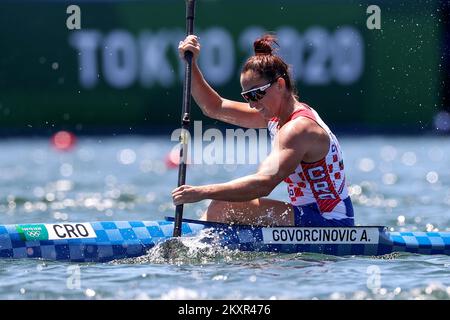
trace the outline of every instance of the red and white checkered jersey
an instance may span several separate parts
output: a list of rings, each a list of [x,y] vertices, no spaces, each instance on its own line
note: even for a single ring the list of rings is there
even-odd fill
[[[316,203],[323,217],[329,219],[341,219],[348,218],[346,215],[346,207],[343,201],[348,197],[348,193],[346,185],[343,158],[340,146],[336,137],[322,120],[316,111],[307,105],[303,103],[304,108],[295,112],[289,117],[288,122],[299,117],[305,117],[314,121],[327,132],[330,140],[330,146],[327,155],[322,159],[313,163],[308,163],[301,161],[293,173],[288,176],[284,181],[288,184],[288,191],[291,204],[295,206],[301,206],[313,203]],[[272,143],[279,129],[279,118],[272,118],[268,123],[268,127],[272,141]]]

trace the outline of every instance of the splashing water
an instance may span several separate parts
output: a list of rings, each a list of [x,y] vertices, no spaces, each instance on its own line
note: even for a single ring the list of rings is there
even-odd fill
[[[159,243],[150,249],[145,255],[134,258],[130,258],[112,261],[113,263],[120,264],[172,264],[176,265],[191,264],[204,264],[216,262],[230,262],[245,257],[250,257],[251,253],[247,253],[237,250],[232,250],[220,245],[217,233],[213,232],[209,229],[205,229],[200,231],[198,235],[189,237],[172,238],[166,241]],[[262,256],[259,253],[258,257]]]

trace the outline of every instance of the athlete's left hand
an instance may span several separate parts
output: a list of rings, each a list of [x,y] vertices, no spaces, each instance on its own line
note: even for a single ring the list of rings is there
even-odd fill
[[[182,186],[175,188],[172,192],[172,196],[174,205],[178,205],[186,203],[192,203],[197,202],[203,200],[201,191],[201,187],[192,186],[188,185],[182,185]]]

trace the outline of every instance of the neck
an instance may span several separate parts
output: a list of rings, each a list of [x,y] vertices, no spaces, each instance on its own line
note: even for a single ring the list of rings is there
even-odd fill
[[[301,107],[299,103],[291,93],[287,99],[287,100],[283,101],[280,106],[279,122],[280,126],[282,126],[286,123],[293,112],[297,110]]]

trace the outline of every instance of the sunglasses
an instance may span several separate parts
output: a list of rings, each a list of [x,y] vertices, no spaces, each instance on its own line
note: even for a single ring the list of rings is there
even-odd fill
[[[274,80],[269,83],[265,85],[242,92],[241,91],[241,95],[247,102],[254,101],[254,102],[258,101],[264,97],[266,93],[266,90],[281,77],[283,75],[276,77]]]

